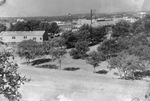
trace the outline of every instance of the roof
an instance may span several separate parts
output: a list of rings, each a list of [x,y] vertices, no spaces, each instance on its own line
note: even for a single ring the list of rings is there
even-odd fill
[[[4,31],[0,33],[0,36],[42,36],[43,35],[45,31]]]

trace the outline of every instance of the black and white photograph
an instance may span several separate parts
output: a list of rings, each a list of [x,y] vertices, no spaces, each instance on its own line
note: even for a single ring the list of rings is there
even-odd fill
[[[0,101],[150,101],[150,0],[0,0]]]

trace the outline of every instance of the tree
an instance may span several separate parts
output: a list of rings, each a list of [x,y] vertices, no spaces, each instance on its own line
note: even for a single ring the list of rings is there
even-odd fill
[[[5,29],[7,29],[5,25],[1,24],[0,25],[0,32],[5,31],[7,30]]]
[[[117,25],[113,26],[113,32],[112,37],[117,37],[115,38],[121,37],[125,37],[130,35],[130,27],[131,25],[128,21],[122,20],[119,22],[115,24]]]
[[[50,49],[52,48],[52,44],[51,41],[44,41],[42,44],[42,48],[44,52],[44,54],[48,55],[49,53],[50,55]]]
[[[135,34],[144,33],[149,34],[150,30],[149,31],[150,23],[150,16],[148,15],[146,16],[142,19],[137,20],[136,22],[132,24],[130,28],[130,32]]]
[[[128,53],[139,57],[141,60],[149,61],[150,59],[150,47],[145,45],[141,45],[137,47],[131,47],[128,51]]]
[[[17,23],[11,26],[10,30],[13,31],[29,31],[31,30],[27,27],[25,22],[17,22]]]
[[[39,25],[39,30],[45,30],[43,31],[47,30],[50,25],[50,24],[45,22],[41,22]]]
[[[100,27],[93,28],[92,31],[91,36],[90,34],[91,40],[91,44],[97,44],[101,42],[105,39],[106,39],[107,30],[105,29],[109,29],[107,28],[112,26],[98,26]]]
[[[78,41],[85,41],[90,43],[91,39],[90,38],[90,32],[87,30],[81,30],[83,31],[78,31],[77,34]]]
[[[77,34],[69,31],[64,33],[63,33],[61,37],[65,40],[65,44],[67,48],[74,48],[75,47],[75,43],[78,41],[78,37]]]
[[[64,39],[60,37],[56,37],[51,40],[43,43],[43,48],[41,48],[45,51],[43,52],[48,55],[48,54],[52,56],[53,61],[58,60],[60,65],[60,70],[61,68],[62,59],[65,58],[65,54],[67,53]]]
[[[92,45],[97,44],[103,41],[106,37],[107,32],[106,31],[107,27],[112,27],[110,26],[102,26],[94,28],[88,25],[84,24],[84,25],[80,27],[79,31],[76,33],[80,33],[78,35],[78,40],[87,41]]]
[[[87,56],[86,52],[88,52],[90,50],[88,44],[88,42],[84,41],[80,41],[82,42],[77,42],[75,45],[75,49],[73,49],[68,53],[70,53],[70,57],[71,55],[73,59],[83,59]]]
[[[139,57],[134,55],[131,55],[125,52],[121,52],[117,57],[114,57],[108,60],[108,61],[111,66],[110,68],[117,68],[121,78],[126,79],[131,76],[133,80],[135,78],[134,76],[134,72],[137,70],[142,70],[142,71],[146,69],[144,68],[146,68],[144,63],[145,61],[139,59]]]
[[[99,64],[102,60],[103,58],[102,54],[99,53],[95,51],[93,51],[89,53],[87,59],[86,58],[87,63],[93,66],[94,70],[93,72],[95,73],[95,67],[99,66]]]
[[[138,20],[131,25],[130,29],[129,29],[131,33],[137,34],[142,32],[145,31],[144,26],[140,26],[142,25],[142,20],[140,19]]]
[[[60,32],[60,29],[58,25],[56,25],[58,24],[54,22],[52,23],[47,27],[46,32],[49,33],[50,33],[50,37],[53,38],[56,36],[54,35]]]
[[[85,24],[80,27],[79,31],[85,31],[85,30],[89,32],[92,30],[92,26],[88,25],[89,24]]]
[[[51,47],[64,48],[66,48],[65,41],[65,39],[61,37],[56,37],[50,40],[52,46]]]
[[[22,22],[18,22],[15,24],[11,26],[10,30],[13,31],[36,31],[43,30],[41,31],[46,30],[49,28],[50,24],[45,22],[45,23],[42,22],[38,20],[29,20]]]
[[[19,101],[21,98],[22,97],[18,90],[21,87],[19,86],[23,84],[27,81],[29,81],[25,78],[27,77],[22,77],[21,75],[17,73],[17,69],[19,68],[17,64],[14,61],[14,55],[13,57],[12,53],[5,51],[1,52],[0,53],[0,94],[4,95],[4,97],[5,97],[10,101]]]
[[[39,26],[41,22],[38,20],[27,20],[25,23],[25,27],[26,27],[31,31],[36,31],[40,29]]]
[[[22,41],[20,44],[19,42],[18,49],[18,53],[20,57],[25,57],[23,58],[27,59],[27,66],[30,62],[30,59],[34,59],[35,57],[40,55],[43,54],[40,49],[37,48],[42,48],[44,47],[39,47],[39,45],[36,41],[30,40],[26,40]]]
[[[97,47],[97,51],[103,53],[105,55],[106,59],[110,59],[108,58],[113,57],[117,56],[117,54],[121,52],[129,49],[131,45],[131,38],[129,37],[125,37],[123,38],[113,39],[109,39],[104,41]]]
[[[68,52],[64,49],[66,48],[54,48],[50,50],[52,55],[53,61],[58,60],[60,65],[59,68],[60,66],[60,70],[61,68],[62,59],[65,58],[65,54]]]

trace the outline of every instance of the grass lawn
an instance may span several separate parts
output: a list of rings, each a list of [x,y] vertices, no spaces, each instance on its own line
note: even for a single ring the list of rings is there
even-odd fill
[[[123,80],[114,78],[109,74],[111,73],[105,74],[95,74],[94,75],[92,66],[85,64],[87,63],[83,60],[75,60],[71,59],[69,55],[67,54],[65,59],[63,60],[62,64],[62,68],[69,67],[78,67],[81,69],[74,71],[68,71],[56,69],[36,68],[34,67],[36,66],[28,66],[24,64],[20,64],[25,61],[18,58],[17,58],[16,62],[17,61],[20,67],[18,71],[20,73],[23,75],[27,76],[27,78],[31,78],[31,81],[21,86],[20,91],[23,97],[20,101],[131,101],[134,97],[138,97],[143,101],[148,88],[148,82],[144,81],[137,80],[131,81],[133,80]],[[104,62],[100,65],[100,66],[96,68],[97,71],[102,69],[106,69],[108,63]],[[38,65],[43,65],[54,64],[58,65],[57,62],[45,62],[47,63],[40,64]],[[0,97],[0,101],[8,101],[1,97]]]

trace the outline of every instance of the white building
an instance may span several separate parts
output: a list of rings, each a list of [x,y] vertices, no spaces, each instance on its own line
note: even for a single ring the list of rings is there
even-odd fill
[[[64,26],[65,24],[65,22],[59,21],[52,21],[56,23],[57,23],[58,26]]]
[[[46,36],[47,37],[49,36],[44,32],[46,31],[4,31],[0,33],[0,40],[4,42],[20,42],[24,40],[30,40],[30,39],[34,40],[38,42],[43,42]]]
[[[134,18],[124,17],[123,16],[123,20],[125,20],[131,23],[133,23],[137,21],[138,20]]]
[[[20,22],[25,22],[25,20],[23,19],[18,19],[15,21]]]
[[[83,19],[79,19],[76,21],[77,25],[82,25],[86,24],[90,25],[91,24],[91,20]]]

